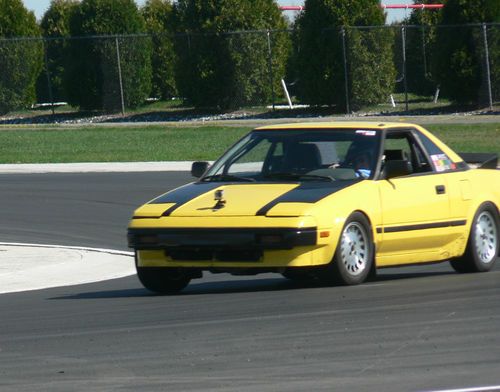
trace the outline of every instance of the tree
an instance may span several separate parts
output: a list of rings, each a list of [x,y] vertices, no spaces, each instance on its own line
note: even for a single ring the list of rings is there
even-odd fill
[[[290,46],[288,33],[282,32],[287,28],[286,21],[274,0],[256,0],[251,2],[244,0],[179,0],[174,9],[178,31],[184,34],[177,39],[176,44],[179,59],[177,69],[177,81],[180,94],[195,106],[217,106],[221,108],[233,108],[251,104],[263,104],[271,102],[274,92],[279,88],[280,80],[285,75],[285,68]]]
[[[405,29],[406,74],[408,91],[422,95],[429,95],[434,93],[437,85],[435,77],[433,74],[431,65],[435,49],[437,25],[441,17],[441,10],[418,9],[414,9],[408,19],[404,21],[403,26]],[[396,41],[395,50],[395,61],[402,73],[402,38],[398,37]],[[433,4],[442,3],[442,0],[416,0],[414,4]],[[399,86],[399,91],[403,91],[403,82]]]
[[[0,114],[4,114],[10,111],[24,107],[35,102],[35,86],[36,80],[41,71],[43,64],[43,52],[41,40],[31,39],[41,36],[39,31],[34,14],[25,8],[21,0],[0,0]]]
[[[500,22],[500,2],[496,0],[448,0],[443,9],[441,25],[437,33],[435,64],[437,75],[443,95],[458,103],[485,103],[487,92],[484,39],[482,25],[473,26],[469,24]],[[490,44],[490,52],[491,74],[493,92],[500,93],[500,29],[498,25],[489,29],[488,39]]]
[[[70,28],[73,38],[71,42],[71,65],[68,70],[70,74],[68,82],[68,99],[70,103],[87,110],[100,109],[111,111],[118,110],[121,106],[121,90],[120,81],[122,82],[124,103],[126,107],[133,108],[143,103],[151,90],[151,45],[150,38],[143,35],[136,35],[145,31],[145,23],[133,0],[83,0],[71,19]]]
[[[70,23],[71,18],[78,6],[78,0],[52,0],[49,8],[45,13],[41,21],[40,26],[43,36],[51,40],[45,40],[46,56],[47,61],[45,65],[47,72],[40,75],[37,84],[37,95],[39,100],[46,102],[51,101],[56,102],[63,101],[67,101],[67,95],[65,89],[66,71],[70,57],[69,49]],[[50,77],[50,86],[47,78]]]
[[[297,22],[298,35],[297,66],[300,77],[299,94],[302,100],[308,103],[318,105],[334,105],[345,109],[345,85],[343,55],[343,42],[345,42],[348,78],[349,100],[352,109],[358,109],[361,105],[377,103],[387,99],[393,88],[395,77],[395,71],[392,59],[392,48],[393,38],[390,30],[383,28],[385,16],[376,0],[351,1],[347,0],[306,0],[305,7]],[[382,26],[379,28],[363,29],[357,28],[364,26]]]
[[[175,54],[173,42],[174,27],[173,26],[173,7],[170,0],[147,0],[141,11],[146,23],[147,32],[152,35],[152,43],[153,47],[151,60],[153,73],[152,76],[152,96],[166,100],[177,95],[175,76]]]

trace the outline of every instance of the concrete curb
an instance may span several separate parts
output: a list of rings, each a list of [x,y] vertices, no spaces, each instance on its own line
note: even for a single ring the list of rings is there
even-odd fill
[[[123,162],[89,163],[31,164],[0,164],[0,174],[19,174],[58,173],[69,173],[126,172],[183,171],[191,171],[192,161],[173,161],[171,162]]]
[[[133,258],[133,252],[120,251],[108,249],[36,244],[10,243],[0,242],[0,294],[34,290],[91,283],[135,275],[135,268]]]

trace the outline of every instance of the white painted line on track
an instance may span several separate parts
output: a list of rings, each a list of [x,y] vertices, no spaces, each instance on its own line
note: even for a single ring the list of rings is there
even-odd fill
[[[58,245],[26,243],[0,242],[0,246],[13,246],[22,247],[41,248],[62,249],[79,250],[83,251],[104,253],[118,255],[129,256],[133,256],[135,252],[126,251],[122,251],[110,249],[102,248],[85,247],[71,246]]]
[[[436,390],[430,391],[427,392],[477,392],[500,391],[500,385],[496,385],[498,386],[494,386],[474,387],[458,389]]]
[[[133,258],[133,252],[120,251],[111,249],[53,245],[0,242],[0,294],[34,290],[91,283],[129,276],[136,274]]]

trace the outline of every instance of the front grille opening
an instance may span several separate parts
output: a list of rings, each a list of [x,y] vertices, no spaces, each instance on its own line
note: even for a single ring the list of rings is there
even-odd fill
[[[189,248],[175,247],[173,248],[168,248],[164,251],[166,255],[177,261],[215,261],[230,262],[232,261],[236,262],[243,261],[259,261],[263,256],[263,251],[256,249],[232,249],[200,248]]]
[[[183,261],[209,261],[213,259],[213,254],[210,250],[206,249],[192,248],[167,248],[165,251],[166,255],[170,257],[174,260]]]

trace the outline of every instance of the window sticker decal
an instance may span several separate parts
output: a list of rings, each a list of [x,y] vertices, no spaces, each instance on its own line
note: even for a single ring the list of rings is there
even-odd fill
[[[436,167],[436,171],[441,172],[454,169],[456,168],[456,165],[450,160],[446,154],[435,154],[430,156],[435,167]]]
[[[365,136],[376,136],[376,131],[372,130],[356,130],[356,134],[359,134]]]

